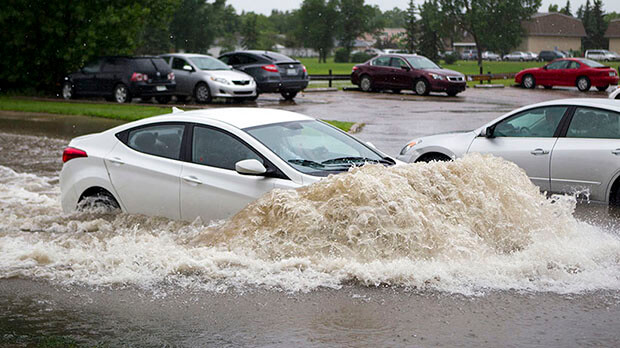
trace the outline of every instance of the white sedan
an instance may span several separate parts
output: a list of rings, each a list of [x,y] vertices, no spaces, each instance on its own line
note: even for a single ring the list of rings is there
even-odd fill
[[[473,131],[429,136],[412,140],[401,151],[398,159],[408,162],[415,162],[437,160],[451,160],[471,152],[489,153],[513,162],[525,171],[533,183],[540,187],[541,191],[563,193],[584,193],[590,200],[620,204],[620,102],[608,99],[564,99],[535,104],[512,111]]]
[[[87,135],[73,139],[63,153],[63,166],[60,177],[62,207],[66,212],[74,210],[83,202],[108,205],[128,213],[144,214],[192,221],[199,216],[204,222],[229,217],[263,194],[275,188],[295,188],[312,183],[327,175],[346,171],[353,165],[368,163],[395,164],[394,160],[372,147],[328,124],[300,114],[279,110],[238,108],[181,112],[153,117],[130,123],[96,134]]]

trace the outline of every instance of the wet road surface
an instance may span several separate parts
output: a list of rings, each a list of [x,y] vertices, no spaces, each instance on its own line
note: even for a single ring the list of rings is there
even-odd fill
[[[151,285],[134,283],[93,285],[68,284],[61,281],[61,273],[55,273],[56,279],[35,274],[23,276],[19,269],[6,269],[0,264],[0,344],[24,346],[38,342],[41,337],[67,337],[81,344],[111,346],[271,346],[275,347],[306,346],[438,346],[619,346],[620,340],[620,287],[613,288],[613,279],[618,282],[620,254],[613,248],[607,261],[609,277],[602,281],[612,288],[584,291],[478,290],[473,296],[401,285],[345,283],[336,289],[321,287],[305,292],[249,287],[206,290],[197,285],[168,283]],[[119,222],[108,216],[93,215],[62,217],[54,202],[40,201],[42,196],[57,199],[61,152],[68,139],[79,135],[109,128],[120,122],[111,120],[72,116],[28,115],[4,112],[0,114],[0,167],[3,201],[24,194],[23,201],[2,206],[4,216],[18,222],[0,230],[0,238],[21,235],[42,242],[64,237],[63,220],[70,219],[87,226],[85,232],[73,231],[76,235],[92,233],[94,240],[114,237],[114,231],[89,231],[88,226],[112,221],[112,226],[135,230],[127,235],[151,228],[164,228],[182,234],[191,226],[131,217]],[[367,123],[358,137],[393,155],[413,136],[473,128],[519,106],[548,99],[584,96],[572,90],[531,91],[509,88],[501,90],[469,90],[455,98],[441,96],[419,97],[414,95],[366,94],[359,92],[307,93],[292,103],[280,101],[276,96],[261,96],[257,105],[296,111],[320,118]],[[577,205],[575,217],[594,226],[593,236],[618,238],[618,210],[597,204]],[[0,239],[0,262],[4,251],[2,243],[11,238]],[[605,97],[593,92],[588,97]],[[28,211],[17,210],[21,203]],[[33,198],[31,192],[41,194]]]

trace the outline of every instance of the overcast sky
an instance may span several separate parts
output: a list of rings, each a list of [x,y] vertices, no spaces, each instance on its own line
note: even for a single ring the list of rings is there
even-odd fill
[[[285,10],[292,10],[300,7],[302,0],[227,0],[227,3],[232,4],[238,13],[252,11],[258,13],[269,14],[272,9]],[[408,6],[409,0],[366,0],[366,4],[377,5],[384,11],[397,7],[404,9]],[[620,12],[620,0],[603,0],[603,7],[605,11],[609,12],[613,11]],[[565,6],[567,0],[542,0],[541,12],[546,12],[550,4],[557,4],[561,7]],[[585,4],[586,0],[571,0],[571,10],[574,14],[580,5]],[[424,0],[413,0],[419,4]]]

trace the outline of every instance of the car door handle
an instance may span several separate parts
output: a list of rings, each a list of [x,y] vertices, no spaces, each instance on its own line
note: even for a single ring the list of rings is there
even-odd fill
[[[614,150],[612,150],[611,153],[615,155],[620,155],[620,148]]]
[[[121,158],[117,157],[113,157],[109,159],[110,162],[116,165],[123,165],[125,163]]]
[[[549,153],[549,151],[548,150],[544,150],[540,148],[538,148],[532,151],[531,152],[532,155],[545,155]]]
[[[201,181],[197,178],[194,176],[187,176],[182,178],[185,181],[191,184],[198,185],[202,184],[202,181]]]

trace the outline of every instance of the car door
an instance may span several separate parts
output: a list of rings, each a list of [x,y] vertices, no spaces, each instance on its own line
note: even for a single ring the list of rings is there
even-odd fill
[[[394,69],[390,66],[391,58],[390,56],[381,56],[374,59],[371,63],[371,69],[370,67],[372,83],[374,87],[388,87],[389,83],[388,83],[391,71]]]
[[[182,170],[180,195],[181,205],[181,219],[192,221],[198,216],[205,222],[230,217],[242,209],[249,203],[276,187],[292,187],[292,182],[288,179],[276,177],[244,175],[238,173],[235,169],[235,164],[239,161],[249,159],[256,159],[267,167],[270,166],[262,156],[250,146],[235,135],[216,127],[195,124],[190,145],[191,150],[190,161],[184,163]]]
[[[551,190],[555,192],[564,192],[571,193],[581,191],[586,191],[590,193],[590,198],[594,200],[607,201],[606,195],[610,182],[620,169],[620,113],[601,109],[585,107],[577,107],[564,136],[559,138],[553,152],[551,164]]]
[[[186,126],[182,123],[156,123],[137,127],[120,133],[116,136],[121,140],[106,157],[105,162],[111,181],[123,204],[129,213],[161,216],[173,219],[180,219],[179,194],[180,178],[182,163],[180,159],[182,141]]]
[[[192,95],[195,84],[193,77],[194,74],[196,74],[195,70],[184,58],[176,57],[172,57],[171,67],[175,76],[175,80],[177,85],[176,90],[178,94],[185,95]],[[191,69],[186,69],[187,66]]]
[[[108,95],[112,94],[114,88],[117,82],[121,81],[124,68],[128,62],[127,63],[127,59],[111,57],[105,59],[99,73],[97,74],[96,79],[96,84],[97,94],[104,94]]]
[[[578,75],[579,77],[582,73],[581,69],[580,71],[581,65],[576,61],[566,61],[567,63],[566,68],[562,70],[561,80],[562,78],[561,84],[565,86],[575,86]]]
[[[561,78],[562,70],[567,66],[567,61],[562,60],[558,60],[546,65],[543,69],[539,69],[536,74],[535,79],[537,84],[547,86],[551,86],[558,85]]]
[[[104,59],[100,58],[89,63],[83,67],[80,71],[80,73],[73,77],[74,85],[77,93],[91,95],[95,93],[97,89],[97,83],[96,79],[97,75],[100,71],[103,60]]]
[[[401,58],[396,57],[392,57],[390,64],[391,68],[388,80],[391,87],[403,89],[408,88],[412,88],[413,84],[410,71],[411,69],[407,63]]]
[[[556,133],[559,124],[569,107],[564,106],[549,106],[526,110],[506,118],[491,126],[493,137],[476,137],[470,146],[468,152],[489,153],[513,162],[524,170],[532,182],[540,187],[541,191],[550,191],[550,163],[551,153],[557,140]]]

